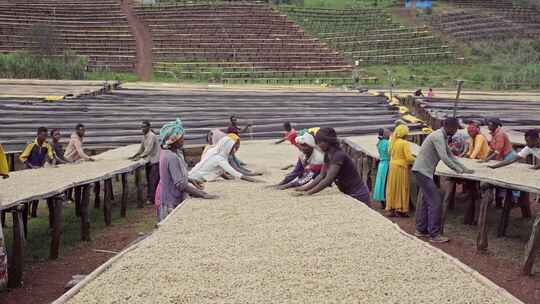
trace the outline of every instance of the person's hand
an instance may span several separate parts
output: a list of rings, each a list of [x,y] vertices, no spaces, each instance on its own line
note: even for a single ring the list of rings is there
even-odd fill
[[[194,180],[191,181],[191,182],[196,188],[200,190],[204,190],[204,183],[200,181]]]
[[[297,197],[301,197],[306,195],[306,192],[298,192],[298,190],[296,191],[291,193],[292,196]]]
[[[482,160],[479,160],[476,162],[481,163],[487,163],[488,161],[484,159],[480,159]]]
[[[473,174],[474,172],[474,170],[470,169],[466,169],[462,172],[465,174]]]
[[[219,197],[220,196],[210,194],[206,194],[201,197],[204,199],[209,200],[218,199]]]
[[[88,161],[93,162],[96,160],[93,158],[89,158]]]
[[[261,172],[256,171],[252,173],[254,174],[252,175],[257,176],[261,176],[264,174]]]
[[[5,179],[9,178],[9,175],[2,175],[2,179]]]

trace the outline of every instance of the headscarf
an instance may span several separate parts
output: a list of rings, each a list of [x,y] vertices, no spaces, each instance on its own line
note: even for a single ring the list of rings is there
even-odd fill
[[[161,145],[167,147],[181,139],[183,136],[185,131],[181,121],[178,117],[174,122],[170,122],[163,125],[159,132],[159,136]]]
[[[309,165],[322,165],[324,161],[324,155],[319,149],[316,143],[314,136],[309,133],[308,133],[296,138],[297,145],[298,144],[304,144],[309,146],[314,149],[309,158],[308,158],[302,153],[305,157],[301,157],[304,162]]]
[[[395,138],[399,138],[403,139],[404,138],[409,134],[409,130],[408,126],[404,125],[400,125],[396,127],[394,131],[394,136]]]
[[[473,123],[469,123],[467,127],[467,132],[473,137],[474,137],[480,133],[480,129],[477,123],[471,122]]]
[[[232,150],[236,143],[236,142],[232,140],[229,136],[225,136],[213,147],[208,150],[201,158],[201,159],[191,170],[188,175],[192,176],[195,173],[200,170],[200,168],[204,166],[204,164],[214,158],[221,158],[227,161]],[[212,180],[221,174],[213,174],[213,175],[204,179],[208,180]]]
[[[233,141],[235,143],[239,141],[240,139],[240,138],[237,134],[233,133],[229,133],[228,135],[227,133],[227,137]]]
[[[321,128],[317,133],[315,137],[317,142],[326,142],[331,145],[334,146],[338,147],[339,145],[339,141],[336,132],[333,128],[327,127],[323,128]]]

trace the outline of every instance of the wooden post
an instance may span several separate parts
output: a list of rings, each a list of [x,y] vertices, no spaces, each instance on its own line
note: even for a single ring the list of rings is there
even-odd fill
[[[369,174],[370,167],[369,158],[366,154],[363,154],[362,157],[362,175],[361,177],[363,181],[367,184],[367,182]]]
[[[144,207],[143,194],[143,187],[141,177],[141,169],[140,167],[136,169],[135,170],[135,183],[137,195],[137,208],[142,208]]]
[[[457,114],[457,108],[464,81],[462,80],[458,80],[457,82],[458,84],[456,97],[454,105],[453,113],[453,117],[456,118]]]
[[[62,212],[63,205],[63,201],[58,198],[51,198],[51,206],[53,206],[53,220],[51,238],[50,259],[54,260],[58,258],[59,254],[60,243],[61,237]]]
[[[533,268],[536,255],[536,250],[537,252],[539,246],[540,232],[540,213],[536,218],[533,225],[531,234],[528,242],[525,249],[524,259],[522,267],[522,274],[527,275],[533,275]]]
[[[513,200],[512,202],[513,197],[512,192],[511,190],[507,189],[503,207],[497,233],[497,237],[501,237],[505,236],[509,221],[510,214],[513,206]]]
[[[77,217],[80,217],[80,208],[81,194],[81,190],[82,190],[81,186],[76,186],[74,192],[75,199],[74,197],[75,205],[75,213]]]
[[[532,216],[530,204],[530,193],[522,191],[520,193],[519,201],[519,205],[521,209],[523,218],[531,218]]]
[[[482,252],[487,250],[488,246],[488,225],[487,221],[489,205],[493,198],[493,189],[489,188],[490,189],[482,189],[482,198],[480,204],[478,221],[479,227],[479,231],[477,239],[477,251]]]
[[[10,155],[9,153],[9,170],[11,171],[15,171],[15,153],[11,153]]]
[[[466,180],[462,186],[467,193],[470,200],[465,210],[464,219],[464,225],[475,225],[475,219],[478,215],[477,208],[477,200],[479,195],[477,189],[477,182]]]
[[[52,198],[47,198],[46,201],[48,209],[49,215],[48,213],[49,223],[49,228],[51,228],[52,230],[54,219],[54,206],[52,200]]]
[[[6,211],[4,210],[3,209],[0,213],[0,218],[1,226],[5,228],[6,226],[5,227],[6,215]]]
[[[26,203],[22,204],[22,219],[24,235],[25,239],[27,238],[28,234],[28,225],[29,207],[29,203]]]
[[[80,206],[80,210],[81,218],[80,216],[81,226],[81,241],[91,241],[90,234],[90,226],[89,215],[90,197],[90,193],[91,189],[89,184],[83,186],[82,191],[82,197]]]
[[[122,189],[121,208],[121,217],[126,217],[127,208],[128,192],[129,192],[128,185],[128,178],[127,173],[123,173],[121,176],[122,185]]]
[[[36,200],[31,202],[31,216],[32,218],[36,218],[37,216],[37,212],[39,205],[39,200]]]
[[[111,194],[112,190],[112,179],[108,179],[104,181],[104,198],[103,211],[105,224],[108,226],[111,225],[112,219],[112,198]]]
[[[12,233],[13,231],[12,249],[8,257],[8,288],[17,288],[22,286],[22,279],[24,264],[24,246],[25,240],[22,213],[27,211],[20,207],[12,209],[13,226]]]
[[[101,204],[101,185],[100,181],[98,181],[94,183],[94,207],[95,209],[99,209]]]

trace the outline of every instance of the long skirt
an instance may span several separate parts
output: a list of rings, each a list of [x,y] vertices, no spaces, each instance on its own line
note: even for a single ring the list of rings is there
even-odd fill
[[[386,210],[390,211],[391,210],[406,213],[409,211],[410,188],[410,176],[408,168],[406,167],[390,164],[386,192]]]
[[[373,194],[373,200],[376,201],[385,201],[386,187],[387,178],[389,166],[389,162],[387,161],[380,161],[378,166],[376,180],[374,189]]]

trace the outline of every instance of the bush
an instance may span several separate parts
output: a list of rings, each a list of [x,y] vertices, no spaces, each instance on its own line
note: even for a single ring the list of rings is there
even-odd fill
[[[86,75],[86,68],[88,61],[86,57],[77,56],[74,52],[66,51],[62,56],[48,56],[34,55],[29,52],[23,51],[9,54],[0,54],[0,77],[5,78],[29,78],[52,79],[85,79]]]

